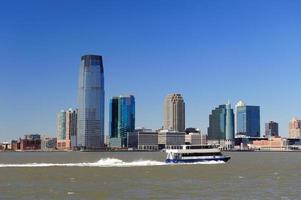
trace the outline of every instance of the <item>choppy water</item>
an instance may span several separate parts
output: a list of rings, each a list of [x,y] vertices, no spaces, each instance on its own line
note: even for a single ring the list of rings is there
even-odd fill
[[[227,163],[209,162],[205,165],[201,164],[187,165],[172,165],[164,163],[165,153],[140,153],[136,152],[104,153],[69,152],[63,153],[49,153],[37,152],[27,153],[21,152],[19,153],[0,153],[0,199],[285,199],[301,199],[301,153],[285,152],[280,153],[270,152],[265,153],[245,152],[227,153],[233,158]]]

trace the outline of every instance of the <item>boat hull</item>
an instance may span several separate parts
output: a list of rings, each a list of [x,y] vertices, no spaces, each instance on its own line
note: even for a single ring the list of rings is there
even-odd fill
[[[215,161],[221,161],[226,162],[231,159],[229,158],[231,157],[225,156],[221,157],[215,158],[205,158],[189,159],[166,159],[166,163],[198,163],[202,162]]]

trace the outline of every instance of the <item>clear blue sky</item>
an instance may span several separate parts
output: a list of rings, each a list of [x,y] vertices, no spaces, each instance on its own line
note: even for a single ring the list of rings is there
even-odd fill
[[[56,132],[56,114],[61,108],[77,107],[77,84],[80,56],[84,54],[100,54],[104,57],[106,101],[106,130],[108,130],[108,101],[111,96],[122,94],[133,94],[136,98],[136,125],[151,128],[158,128],[162,126],[162,111],[164,95],[174,92],[182,93],[186,102],[186,126],[200,127],[202,131],[207,132],[208,116],[212,108],[229,100],[234,104],[242,98],[248,105],[261,105],[261,129],[264,130],[264,121],[273,120],[280,123],[280,135],[287,136],[288,122],[293,116],[301,117],[301,24],[301,2],[297,0],[254,0],[250,1],[192,0],[136,1],[132,0],[84,1],[39,0],[15,1],[2,1],[0,9],[0,92],[0,141],[16,138],[27,133],[46,133],[54,136]]]

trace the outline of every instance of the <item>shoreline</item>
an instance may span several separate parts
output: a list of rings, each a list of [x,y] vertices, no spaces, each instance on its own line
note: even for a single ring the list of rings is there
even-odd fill
[[[165,152],[161,150],[157,151],[138,150],[87,150],[83,151],[71,150],[50,150],[46,151],[40,150],[29,150],[21,151],[3,150],[5,151],[0,151],[0,153],[11,152],[17,153],[32,152],[41,152],[58,153],[79,152],[83,153],[96,152],[116,152],[120,153],[125,152],[123,153],[138,152],[154,153],[163,152],[161,153]],[[261,152],[273,152],[277,153],[282,152],[301,152],[301,150],[222,150],[222,152]]]

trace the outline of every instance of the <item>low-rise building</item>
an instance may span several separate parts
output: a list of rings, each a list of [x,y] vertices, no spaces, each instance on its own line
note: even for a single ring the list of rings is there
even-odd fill
[[[158,133],[153,131],[149,129],[138,129],[132,132],[128,132],[127,137],[127,144],[128,148],[131,148],[141,150],[154,151],[158,150]]]
[[[190,145],[196,145],[203,144],[207,144],[207,136],[205,134],[201,133],[189,133],[185,135],[185,144]]]
[[[47,137],[49,136],[43,136],[41,142],[41,150],[44,151],[51,151],[56,149],[57,139],[58,138]]]
[[[70,150],[71,148],[71,141],[69,140],[57,140],[56,148],[59,150]]]
[[[7,142],[3,142],[1,146],[1,147],[3,151],[7,150],[11,150],[11,143]]]
[[[11,143],[11,150],[14,151],[20,150],[20,140],[12,140]]]
[[[159,149],[164,149],[162,148],[171,149],[177,149],[181,148],[182,147],[180,146],[185,144],[185,132],[172,131],[168,130],[160,130],[158,133],[158,141]]]
[[[24,151],[29,150],[40,150],[41,148],[41,138],[39,134],[31,134],[27,135],[23,135],[25,136],[21,139],[20,140],[20,150]]]
[[[254,140],[250,146],[251,149],[268,150],[283,150],[287,147],[285,146],[286,144],[285,139],[284,139],[280,137],[271,137],[267,140]]]

